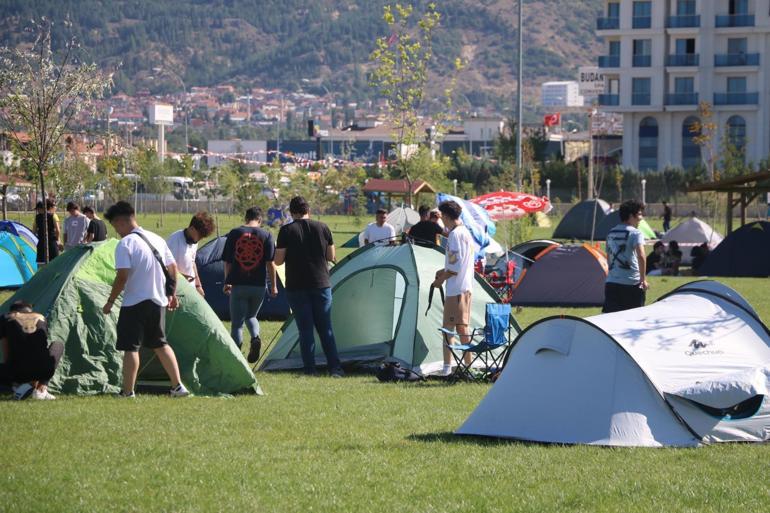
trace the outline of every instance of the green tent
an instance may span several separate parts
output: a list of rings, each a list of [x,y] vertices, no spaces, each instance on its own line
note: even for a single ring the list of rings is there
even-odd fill
[[[49,388],[56,392],[79,394],[114,393],[119,391],[122,380],[122,353],[115,349],[116,327],[122,295],[108,317],[101,310],[109,295],[115,274],[114,257],[117,239],[70,249],[47,265],[0,307],[0,312],[6,312],[14,300],[26,300],[48,319],[50,339],[65,342],[65,353]],[[176,354],[183,382],[194,394],[224,394],[248,390],[261,393],[255,378],[244,358],[233,342],[228,332],[202,297],[184,280],[180,278],[178,288],[181,307],[165,316],[167,337]],[[168,387],[167,376],[152,352],[142,350],[138,386]]]
[[[428,309],[430,286],[437,270],[445,267],[443,250],[405,244],[395,246],[366,246],[352,253],[332,269],[331,277],[333,293],[332,322],[339,354],[343,363],[377,361],[387,359],[396,360],[416,371],[426,374],[439,371],[443,363],[443,341],[438,329],[442,325],[443,309],[439,292],[435,292],[432,307]],[[297,327],[292,317],[284,324],[280,338],[261,364],[262,371],[302,368]],[[477,274],[472,293],[471,327],[484,326],[485,304],[500,302],[493,289]],[[325,363],[320,342],[316,342],[316,362]],[[520,329],[512,319],[516,333]]]

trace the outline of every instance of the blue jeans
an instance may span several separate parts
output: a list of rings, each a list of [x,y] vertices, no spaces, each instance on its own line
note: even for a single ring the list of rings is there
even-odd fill
[[[231,335],[239,349],[242,345],[242,328],[245,321],[252,338],[259,336],[259,324],[256,317],[265,295],[266,289],[264,285],[260,286],[232,285],[229,302],[231,321]]]
[[[332,297],[331,288],[321,288],[317,289],[302,289],[286,290],[288,302],[292,309],[299,333],[300,349],[305,373],[316,373],[315,360],[315,346],[314,327],[318,334],[323,350],[326,357],[329,371],[333,372],[341,370],[341,366],[331,323],[331,315]]]

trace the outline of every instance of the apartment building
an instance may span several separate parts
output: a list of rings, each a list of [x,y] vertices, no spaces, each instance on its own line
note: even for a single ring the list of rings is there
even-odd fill
[[[718,150],[722,137],[729,137],[733,144],[744,150],[746,160],[756,162],[770,155],[770,67],[766,61],[770,58],[770,0],[606,0],[602,16],[597,19],[597,33],[604,41],[605,52],[597,61],[606,78],[605,91],[599,98],[601,109],[623,113],[623,166],[640,170],[661,170],[670,165],[690,168],[706,157],[694,140],[693,125],[699,118],[699,102],[704,101],[713,106],[713,121],[718,128],[713,147]]]
[[[545,107],[580,107],[584,105],[584,100],[579,91],[579,86],[578,82],[572,81],[554,81],[550,82],[546,82],[541,85],[541,104]]]

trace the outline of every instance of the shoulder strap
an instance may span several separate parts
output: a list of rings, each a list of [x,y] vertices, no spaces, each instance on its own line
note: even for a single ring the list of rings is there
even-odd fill
[[[133,234],[139,236],[147,245],[151,250],[156,260],[160,265],[162,271],[166,280],[170,282],[176,282],[170,275],[165,265],[161,256],[157,250],[150,242],[145,235],[137,231],[133,231],[128,234],[131,235]]]

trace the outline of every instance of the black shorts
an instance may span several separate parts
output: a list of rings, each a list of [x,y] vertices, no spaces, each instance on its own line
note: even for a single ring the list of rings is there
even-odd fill
[[[625,285],[609,282],[605,284],[605,298],[602,312],[607,313],[616,312],[636,308],[644,306],[646,299],[646,291],[642,289],[639,285]]]
[[[116,346],[117,350],[137,352],[141,347],[152,349],[159,348],[167,344],[165,337],[165,314],[166,308],[158,305],[149,299],[135,305],[121,307],[117,327],[117,339]]]

